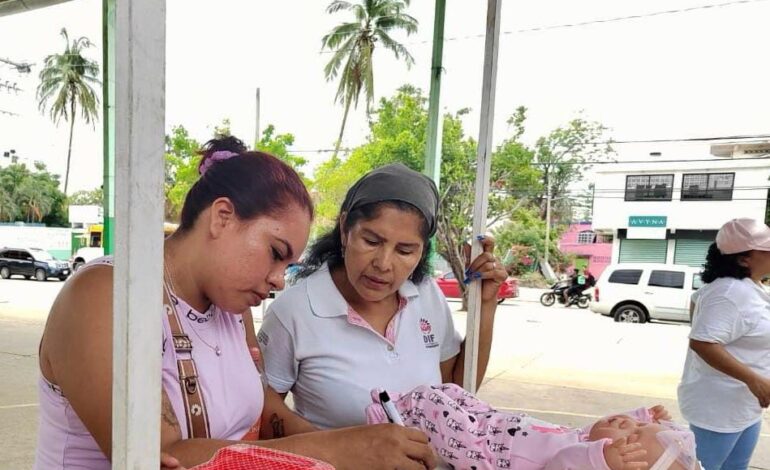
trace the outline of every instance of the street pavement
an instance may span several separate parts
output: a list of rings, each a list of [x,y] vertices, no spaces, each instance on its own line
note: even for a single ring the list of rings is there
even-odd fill
[[[485,381],[479,392],[480,397],[500,409],[523,411],[546,420],[569,426],[583,426],[606,414],[657,404],[664,404],[677,420],[681,420],[676,401],[676,389],[685,357],[689,325],[658,323],[639,325],[619,324],[586,310],[542,307],[537,301],[541,290],[521,289],[521,298],[504,302],[498,309],[491,360]],[[0,461],[0,470],[28,469],[32,466],[37,428],[37,347],[48,310],[62,284],[57,281],[42,283],[19,280],[0,280],[0,378],[0,442],[4,443],[5,456]],[[770,427],[766,422],[751,468],[770,469]],[[466,313],[457,312],[461,303],[452,301],[451,305],[458,330],[465,331]],[[261,309],[254,311],[258,328]]]

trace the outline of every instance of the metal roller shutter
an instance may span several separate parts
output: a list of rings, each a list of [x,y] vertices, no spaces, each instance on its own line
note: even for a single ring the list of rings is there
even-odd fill
[[[705,261],[709,246],[714,242],[710,240],[688,239],[677,239],[676,244],[674,258],[674,264],[691,266],[696,267],[702,267]]]
[[[633,239],[620,239],[620,248],[619,263],[665,263],[667,251],[667,240]]]

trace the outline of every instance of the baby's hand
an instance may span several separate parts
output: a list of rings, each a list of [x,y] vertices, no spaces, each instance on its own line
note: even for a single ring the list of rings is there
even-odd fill
[[[650,414],[652,417],[653,422],[659,423],[661,420],[668,421],[672,419],[668,411],[663,405],[657,405],[649,409]]]
[[[615,441],[611,444],[606,444],[603,450],[606,463],[611,470],[632,470],[647,469],[648,465],[647,461],[642,459],[646,458],[647,451],[643,449],[641,443],[628,444],[626,437]]]

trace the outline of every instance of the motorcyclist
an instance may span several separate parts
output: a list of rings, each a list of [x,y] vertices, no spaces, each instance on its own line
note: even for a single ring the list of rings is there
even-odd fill
[[[570,279],[570,286],[562,291],[563,300],[565,305],[569,307],[569,299],[573,296],[577,296],[584,290],[589,287],[587,283],[587,278],[576,268],[573,274]]]

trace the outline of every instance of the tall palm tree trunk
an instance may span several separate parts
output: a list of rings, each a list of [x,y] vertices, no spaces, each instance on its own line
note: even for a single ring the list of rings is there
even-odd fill
[[[71,106],[70,125],[69,141],[65,177],[64,194],[67,195],[68,184],[70,169],[71,154],[72,150],[73,135],[75,119],[75,113],[76,105],[74,95],[73,95],[70,102]]]
[[[344,132],[351,102],[350,98],[345,100],[345,108],[339,136],[335,146],[333,157],[336,158],[340,148],[342,139]]]

